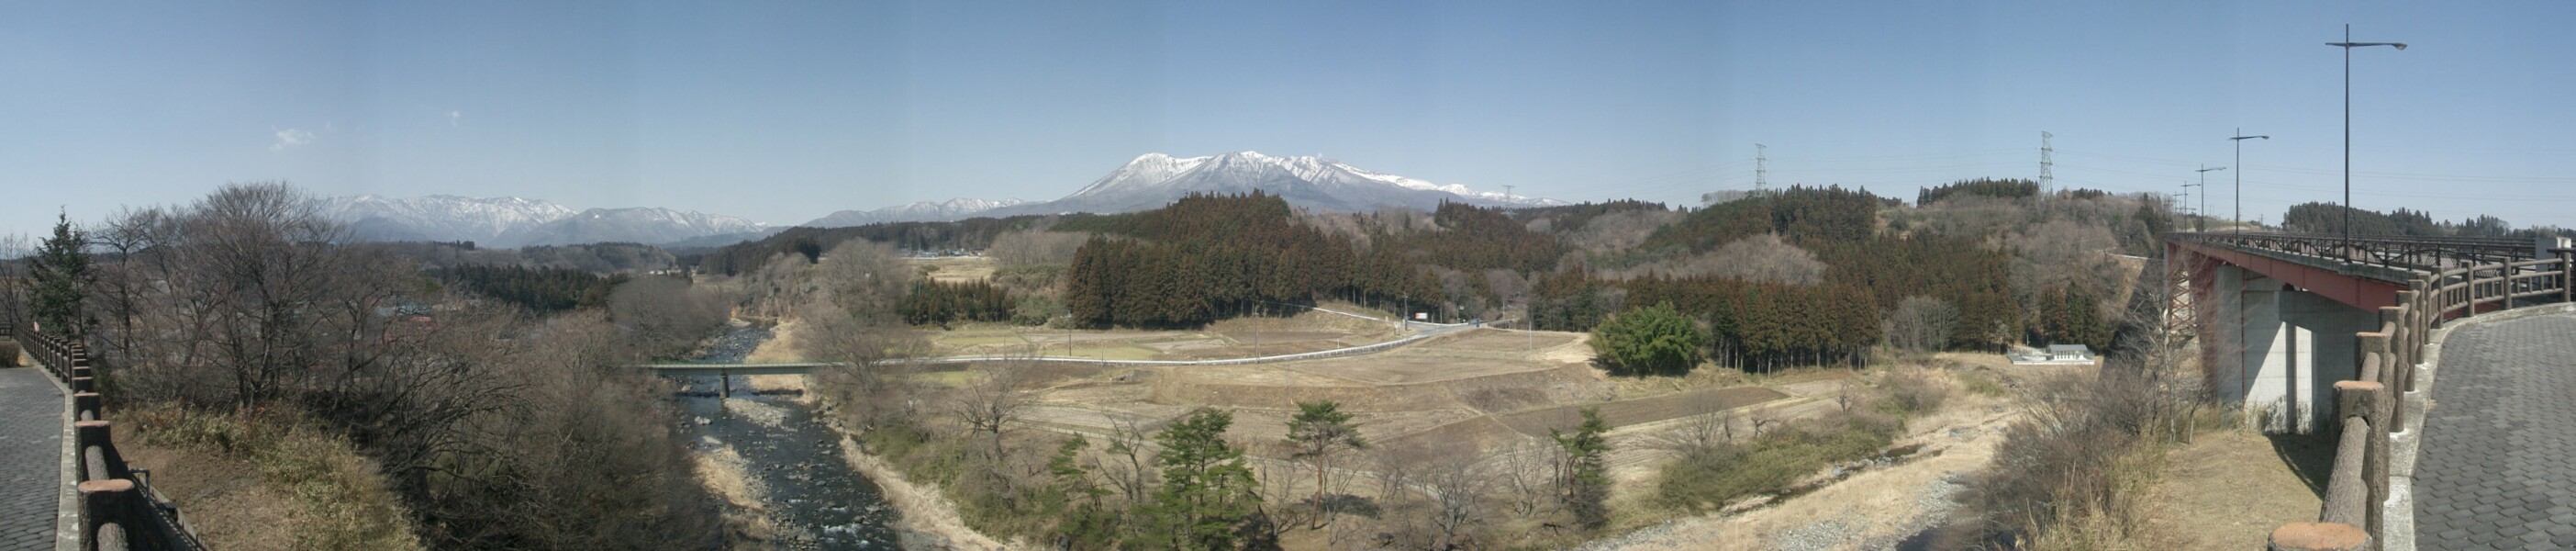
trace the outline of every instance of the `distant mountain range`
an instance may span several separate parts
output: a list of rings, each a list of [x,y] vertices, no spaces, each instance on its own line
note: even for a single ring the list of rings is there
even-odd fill
[[[620,241],[661,244],[729,234],[763,235],[773,230],[769,225],[736,217],[660,208],[632,208],[576,210],[545,201],[511,197],[473,198],[445,195],[405,198],[363,195],[323,199],[323,214],[348,225],[359,239],[387,241],[474,241],[480,246],[502,248]]]
[[[1566,204],[1557,200],[1508,195],[1369,171],[1336,161],[1312,156],[1280,157],[1247,151],[1186,158],[1146,153],[1064,198],[1042,202],[959,198],[940,202],[920,202],[865,211],[843,210],[802,224],[813,227],[839,227],[896,222],[957,220],[974,217],[1081,212],[1114,213],[1155,209],[1193,193],[1238,194],[1258,190],[1281,197],[1293,206],[1324,211],[1357,212],[1389,206],[1428,210],[1444,202],[1508,206],[1545,206]],[[470,241],[496,248],[619,241],[652,244],[706,244],[758,238],[781,229],[742,218],[660,208],[573,209],[545,201],[513,197],[475,198],[446,195],[404,198],[363,195],[323,199],[324,214],[351,226],[360,239],[391,241]]]
[[[1081,212],[1112,213],[1156,209],[1192,193],[1237,194],[1260,190],[1283,198],[1292,205],[1324,211],[1359,212],[1389,205],[1430,211],[1443,202],[1512,206],[1542,206],[1566,204],[1561,201],[1474,190],[1461,185],[1446,185],[1365,170],[1338,161],[1312,156],[1278,157],[1250,151],[1184,158],[1158,153],[1145,154],[1066,197],[1044,202],[953,200],[942,203],[920,203],[865,212],[843,211],[805,224],[819,228],[886,222],[953,220],[974,217]]]
[[[991,200],[959,198],[941,202],[924,201],[866,211],[842,210],[802,224],[808,227],[842,227],[895,222],[929,222],[958,220],[998,208],[1023,204],[1027,201],[1016,199]]]

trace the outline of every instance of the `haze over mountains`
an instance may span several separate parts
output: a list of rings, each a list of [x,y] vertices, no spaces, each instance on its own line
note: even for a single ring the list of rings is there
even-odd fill
[[[472,241],[481,246],[501,248],[619,241],[659,244],[727,234],[759,235],[772,230],[767,224],[736,217],[649,207],[576,210],[546,201],[512,197],[472,198],[448,195],[402,198],[361,195],[323,199],[321,208],[326,216],[350,225],[359,239],[386,241]]]
[[[952,221],[966,218],[998,208],[1023,204],[1027,202],[1016,198],[997,200],[958,198],[940,202],[924,201],[866,211],[852,210],[838,211],[800,225],[810,227],[845,227],[880,223],[926,221]]]
[[[962,198],[939,202],[928,201],[871,210],[841,210],[800,225],[816,227],[838,227],[897,222],[960,220],[973,217],[1082,212],[1115,213],[1158,208],[1192,193],[1237,194],[1258,190],[1281,197],[1294,206],[1325,211],[1358,212],[1389,206],[1429,210],[1444,202],[1510,206],[1556,206],[1565,202],[1479,190],[1370,171],[1316,156],[1281,157],[1247,151],[1186,158],[1154,153],[1143,155],[1063,198],[1042,202]],[[512,197],[470,198],[444,194],[404,199],[364,195],[324,199],[324,213],[352,226],[361,239],[393,241],[472,241],[491,248],[621,241],[658,244],[719,242],[728,237],[755,238],[781,228],[737,217],[652,207],[581,210],[539,200]]]

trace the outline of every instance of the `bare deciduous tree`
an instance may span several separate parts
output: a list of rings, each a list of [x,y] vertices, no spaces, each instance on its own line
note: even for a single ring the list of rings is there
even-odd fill
[[[686,350],[726,321],[729,316],[727,302],[706,288],[694,286],[687,279],[665,276],[646,276],[618,285],[610,294],[607,306],[613,321],[630,331],[633,342],[650,356],[675,354]]]
[[[1116,487],[1128,504],[1139,504],[1147,502],[1152,483],[1160,474],[1152,469],[1153,458],[1147,449],[1152,441],[1151,435],[1158,429],[1131,419],[1121,418],[1112,421],[1110,443],[1104,450],[1104,458],[1093,465],[1093,471],[1099,473]]]
[[[1682,277],[1706,275],[1752,281],[1806,285],[1821,281],[1826,266],[1810,252],[1787,243],[1775,234],[1761,234],[1730,242],[1713,251],[1700,255],[1660,261],[1639,266],[1624,273],[1623,278],[1656,275],[1667,277]]]
[[[797,342],[808,359],[837,362],[844,365],[814,373],[818,391],[830,393],[830,402],[847,414],[852,425],[863,432],[894,422],[906,422],[916,415],[911,381],[906,377],[915,367],[899,360],[922,354],[930,345],[916,330],[900,325],[870,325],[829,304],[810,305],[799,317],[804,325]]]
[[[1884,332],[1890,344],[1905,350],[1920,352],[1939,350],[1948,346],[1960,318],[1956,308],[1937,298],[1917,296],[1905,298],[1885,320],[1887,326]]]
[[[951,410],[970,432],[984,434],[990,443],[986,450],[995,457],[1000,457],[1003,450],[1003,433],[1021,417],[1032,399],[1023,386],[1028,382],[1031,366],[1027,360],[1011,359],[1002,361],[981,363],[977,366],[982,374],[948,393]]]

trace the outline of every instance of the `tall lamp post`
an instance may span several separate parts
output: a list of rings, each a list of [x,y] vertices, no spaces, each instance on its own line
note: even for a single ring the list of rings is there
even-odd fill
[[[2344,135],[2344,208],[2343,234],[2346,250],[2345,255],[2350,254],[2352,228],[2351,223],[2352,207],[2350,190],[2351,112],[2351,78],[2350,74],[2351,60],[2351,51],[2356,47],[2391,46],[2402,52],[2408,44],[2391,42],[2351,42],[2349,24],[2345,24],[2346,37],[2344,42],[2326,43],[2328,45],[2342,48],[2345,54]]]
[[[2201,205],[2205,207],[2206,197],[2205,188],[2205,184],[2195,184],[2187,183],[2180,186],[2186,188],[2200,187],[2199,194],[2201,197]],[[2204,219],[2206,216],[2203,210],[2195,208],[2190,211]],[[2194,223],[2195,231],[2201,231],[2205,229],[2205,224]],[[2194,194],[2188,190],[2184,195],[2186,201]]]
[[[2241,182],[2242,170],[2234,171],[2235,179],[2235,212],[2232,218],[2232,226],[2235,232],[2241,233],[2242,228],[2241,215]],[[2242,134],[2241,127],[2236,130],[2236,135],[2228,139],[2235,145],[2235,166],[2241,167],[2241,145],[2245,139],[2251,139],[2258,138],[2268,140],[2269,135],[2253,136],[2246,136]]]
[[[2205,185],[2207,172],[2228,170],[2229,167],[2220,167],[2210,168],[2205,166],[2195,171],[2199,173],[2200,183],[2195,185],[2201,186],[2202,200],[2199,209],[2194,210],[2202,216],[2203,224],[2203,231],[2205,231],[2205,221],[2207,217],[2205,208],[2207,196]]]

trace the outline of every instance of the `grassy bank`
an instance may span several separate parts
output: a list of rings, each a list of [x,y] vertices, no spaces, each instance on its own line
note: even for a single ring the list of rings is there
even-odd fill
[[[119,434],[119,448],[136,467],[153,469],[153,486],[177,501],[205,542],[214,549],[379,550],[423,550],[409,512],[399,503],[374,465],[347,442],[277,416],[212,412],[168,407],[124,411],[117,420],[132,432]]]

